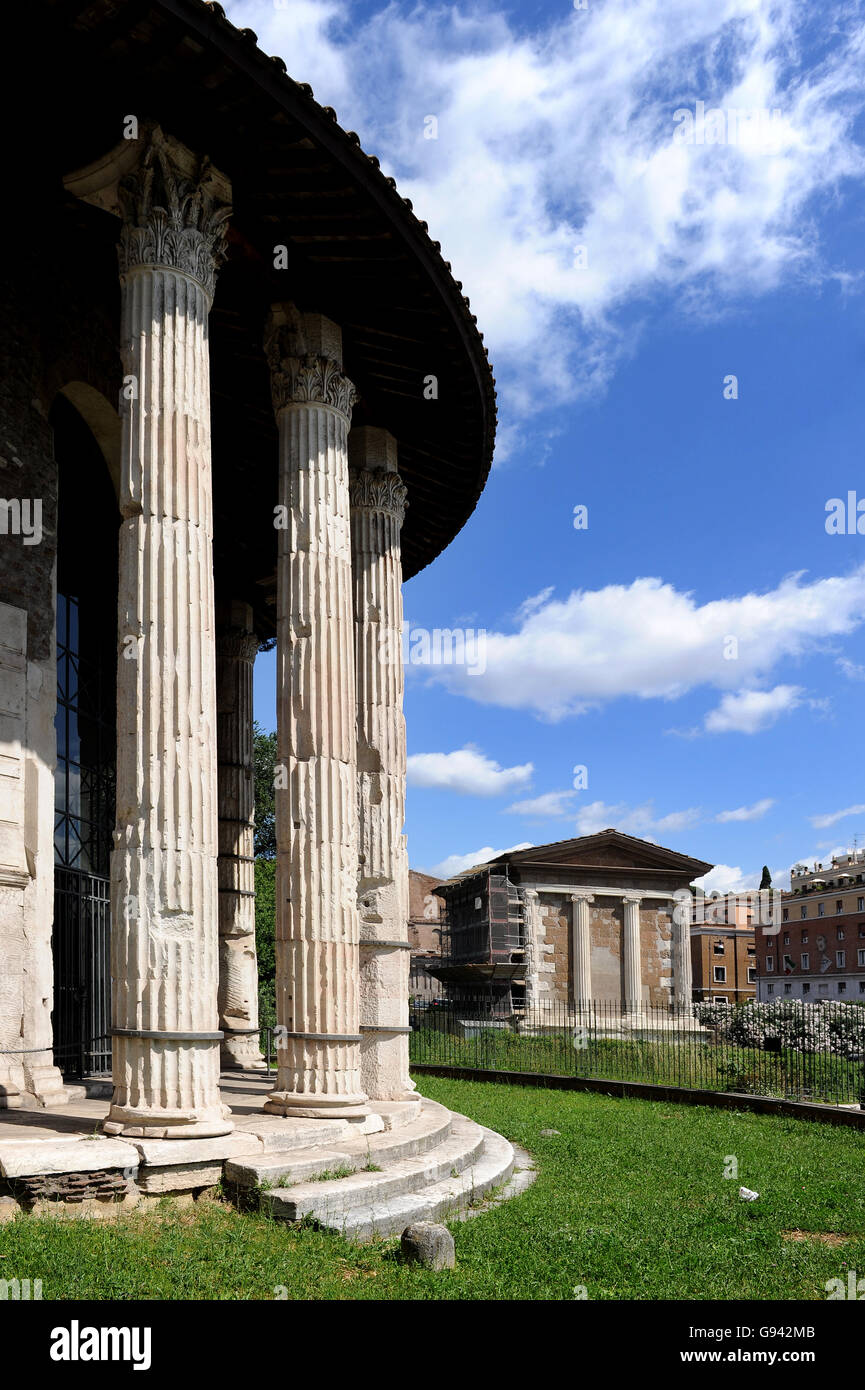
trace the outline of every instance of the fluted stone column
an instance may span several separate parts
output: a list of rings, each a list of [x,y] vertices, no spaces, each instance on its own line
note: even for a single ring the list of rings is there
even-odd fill
[[[260,1051],[258,1028],[258,977],[255,932],[253,702],[253,665],[259,642],[252,628],[252,608],[244,603],[230,603],[220,614],[216,651],[219,860],[219,1026],[225,1035],[221,1048],[221,1064],[224,1069],[263,1069],[266,1065]]]
[[[276,985],[278,1078],[265,1109],[276,1113],[317,1117],[366,1115],[360,1074],[357,763],[356,754],[356,709],[347,437],[355,390],[342,371],[341,331],[330,320],[280,304],[273,309],[265,339],[279,433],[279,504],[286,509],[286,527],[278,531],[277,614],[277,716],[278,766],[285,778],[276,785],[277,876]]]
[[[637,893],[625,893],[623,897],[623,909],[624,921],[623,944],[624,989],[623,1008],[627,1013],[639,1009],[643,998],[640,929],[640,911],[641,895]]]
[[[539,893],[533,889],[526,889],[524,893],[525,911],[525,1000],[527,1009],[534,1009],[538,1007],[539,999],[539,970],[540,929]]]
[[[586,893],[575,893],[571,895],[572,911],[572,948],[574,1003],[576,1010],[585,1010],[592,999],[591,946],[590,921],[590,906],[594,899],[593,895]]]
[[[208,320],[230,207],[230,186],[223,176],[155,126],[142,123],[140,136],[65,182],[79,195],[120,215],[121,353],[124,373],[119,551],[119,625],[116,830],[111,869],[114,1094],[105,1130],[135,1136],[202,1137],[226,1134],[233,1127],[219,1093],[216,707]]]
[[[383,429],[365,426],[350,431],[349,446],[357,704],[357,739],[359,862],[361,1083],[370,1100],[402,1100],[412,1098],[415,1088],[409,1074],[409,1021],[408,858],[403,826],[405,814],[406,742],[403,708],[401,528],[405,514],[406,489],[397,471],[397,441]]]
[[[683,908],[681,903],[674,901],[670,903],[672,939],[673,990],[674,1005],[678,1009],[685,1009],[690,1007],[693,995],[690,907]]]

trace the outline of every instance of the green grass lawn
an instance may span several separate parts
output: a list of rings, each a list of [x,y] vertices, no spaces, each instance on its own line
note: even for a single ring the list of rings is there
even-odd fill
[[[109,1222],[20,1217],[0,1228],[0,1278],[42,1278],[44,1299],[271,1299],[280,1285],[291,1299],[572,1299],[581,1284],[590,1299],[823,1299],[828,1278],[845,1278],[848,1267],[865,1269],[865,1133],[813,1123],[691,1106],[422,1077],[423,1093],[502,1132],[534,1153],[541,1172],[524,1195],[475,1219],[453,1225],[458,1269],[438,1274],[402,1266],[395,1256],[398,1240],[357,1248],[339,1238],[307,1229],[291,1230],[260,1215],[240,1214],[217,1202]],[[723,1178],[728,1155],[738,1157],[738,1178]],[[760,1192],[757,1203],[738,1198],[740,1184]],[[821,1233],[845,1239],[832,1245],[814,1238]],[[540,1137],[544,1127],[562,1131],[558,1137]],[[784,1238],[788,1232],[810,1232],[806,1239]]]

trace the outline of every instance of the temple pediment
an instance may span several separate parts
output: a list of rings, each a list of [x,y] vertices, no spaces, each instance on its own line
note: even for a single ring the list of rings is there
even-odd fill
[[[664,871],[698,877],[711,870],[711,864],[610,828],[595,834],[546,844],[504,854],[490,862],[511,864],[525,871],[533,866],[596,867],[626,871],[641,870]]]

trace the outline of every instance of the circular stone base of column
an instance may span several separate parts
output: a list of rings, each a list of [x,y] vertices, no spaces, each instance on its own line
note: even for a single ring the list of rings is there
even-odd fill
[[[221,1106],[222,1115],[212,1114],[197,1120],[188,1117],[171,1120],[162,1115],[132,1110],[112,1105],[101,1129],[107,1135],[133,1138],[166,1139],[210,1138],[224,1136],[234,1131],[234,1124],[228,1107]]]
[[[368,1113],[367,1096],[363,1094],[338,1096],[332,1098],[304,1095],[291,1092],[272,1092],[265,1103],[264,1110],[268,1113],[289,1117],[323,1119],[336,1118],[364,1118]]]
[[[222,1051],[220,1058],[220,1067],[222,1071],[267,1070],[267,1062],[257,1049],[249,1048],[244,1051]]]

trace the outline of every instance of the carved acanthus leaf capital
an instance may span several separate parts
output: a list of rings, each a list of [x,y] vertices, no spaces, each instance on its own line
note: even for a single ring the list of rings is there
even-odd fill
[[[352,473],[350,477],[350,501],[352,509],[365,509],[387,512],[394,516],[401,526],[404,519],[407,502],[407,489],[398,473],[385,469],[362,469]]]
[[[344,375],[338,363],[329,358],[316,355],[293,356],[284,353],[284,331],[278,327],[271,332],[264,345],[270,370],[273,403],[276,413],[288,405],[313,404],[332,407],[350,422],[351,411],[359,396],[352,382]]]
[[[205,157],[197,157],[166,135],[158,125],[144,127],[137,143],[143,147],[140,158],[133,169],[122,176],[117,186],[117,199],[123,220],[118,252],[121,277],[136,266],[155,265],[175,269],[198,280],[211,300],[214,293],[216,274],[224,260],[227,223],[231,214],[230,185]]]
[[[241,661],[252,663],[256,656],[259,646],[259,640],[255,633],[239,628],[227,628],[217,632],[216,645],[216,651],[218,658],[222,661]]]

